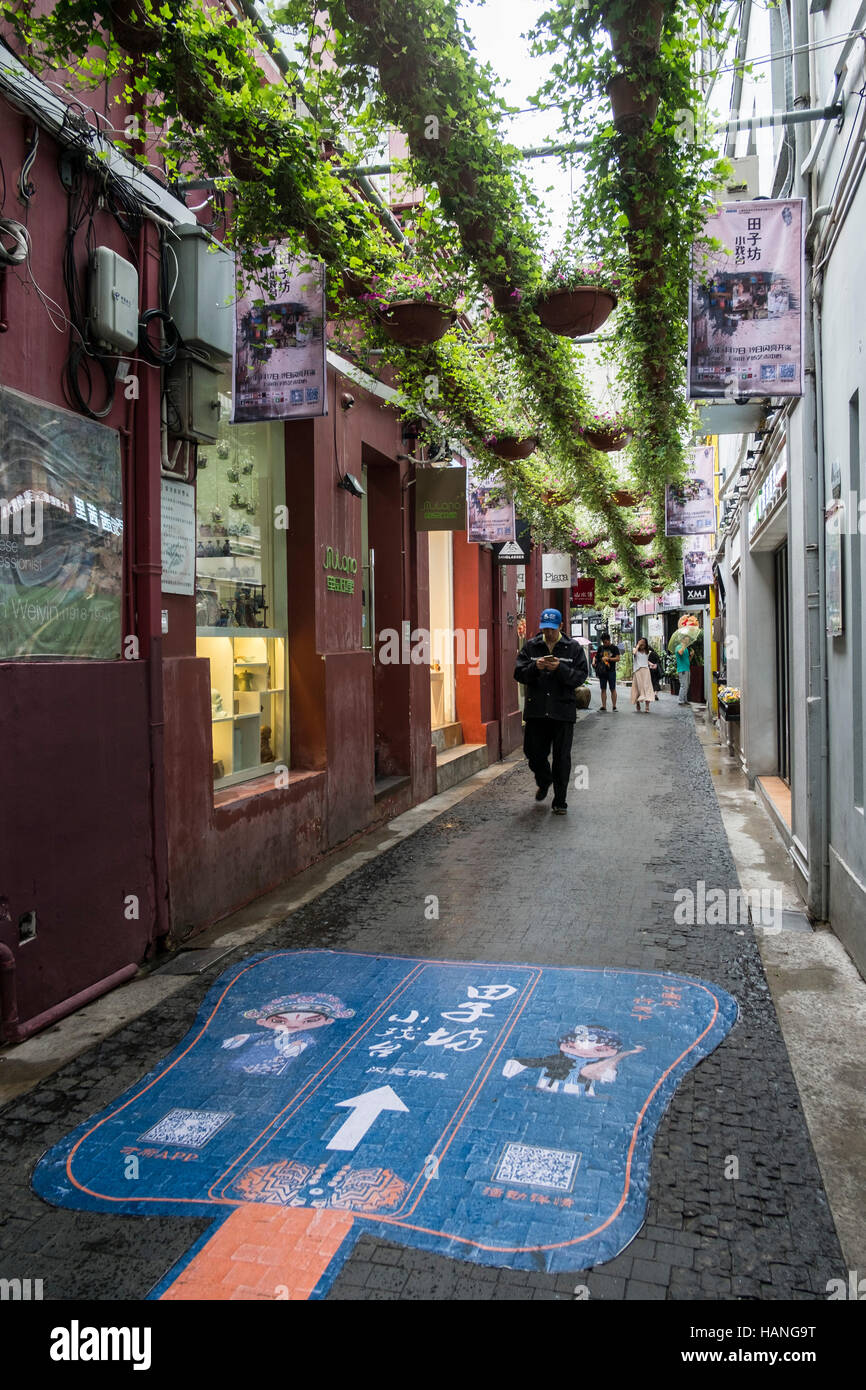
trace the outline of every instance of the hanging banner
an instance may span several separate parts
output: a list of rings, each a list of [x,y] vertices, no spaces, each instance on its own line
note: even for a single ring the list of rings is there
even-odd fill
[[[233,369],[232,424],[326,415],[325,267],[321,262],[291,258],[286,242],[273,244],[274,265],[264,265],[253,274],[246,272],[246,282],[238,288]]]
[[[669,537],[688,537],[714,533],[716,528],[713,480],[715,452],[712,445],[698,447],[692,451],[690,475],[685,483],[667,483],[666,488],[665,521],[665,534]]]
[[[469,458],[466,469],[467,537],[469,542],[490,544],[516,540],[516,524],[514,503],[508,499],[502,481],[496,476],[482,480],[478,475],[479,465]]]
[[[415,484],[415,531],[463,531],[466,527],[466,470],[461,466],[438,468],[420,468],[416,471]]]
[[[683,566],[684,582],[686,587],[692,585],[711,586],[714,582],[713,578],[712,559],[711,553],[699,545],[689,548],[687,541],[683,555]]]
[[[744,201],[721,206],[705,222],[703,235],[694,246],[694,277],[690,291],[688,390],[690,399],[719,399],[758,396],[801,396],[803,392],[803,308],[804,300],[803,199]],[[721,250],[707,250],[709,240],[721,242]]]
[[[123,538],[123,503],[119,434],[107,426],[0,386],[0,660],[40,657],[111,660],[121,657],[121,613]]]

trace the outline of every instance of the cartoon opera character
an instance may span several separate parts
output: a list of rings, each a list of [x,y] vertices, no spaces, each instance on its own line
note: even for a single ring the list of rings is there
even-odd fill
[[[620,1035],[608,1029],[593,1025],[578,1025],[560,1038],[558,1052],[545,1057],[525,1057],[509,1059],[503,1069],[503,1076],[510,1078],[529,1068],[542,1068],[536,1087],[543,1090],[593,1096],[595,1082],[610,1083],[617,1079],[617,1068],[623,1057],[644,1051],[642,1046],[623,1050]]]
[[[245,1011],[243,1017],[255,1020],[258,1026],[268,1031],[264,1034],[242,1033],[224,1040],[221,1048],[232,1050],[244,1049],[242,1054],[230,1063],[232,1067],[254,1075],[280,1076],[294,1059],[309,1047],[315,1045],[313,1030],[332,1025],[337,1019],[352,1018],[355,1012],[334,995],[319,993],[306,993],[282,996],[257,1009]]]

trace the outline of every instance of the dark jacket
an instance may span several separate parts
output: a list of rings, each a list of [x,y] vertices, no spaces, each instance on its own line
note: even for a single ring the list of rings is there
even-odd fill
[[[524,719],[549,718],[566,722],[575,722],[577,708],[575,690],[586,682],[588,675],[588,664],[582,644],[562,635],[550,654],[565,659],[554,673],[540,670],[533,658],[549,654],[544,637],[540,634],[528,640],[518,656],[514,674],[516,680],[526,686]]]
[[[650,675],[653,688],[656,693],[659,689],[664,672],[664,665],[663,661],[657,652],[650,647],[647,654],[649,661],[656,663],[656,669],[650,669]]]

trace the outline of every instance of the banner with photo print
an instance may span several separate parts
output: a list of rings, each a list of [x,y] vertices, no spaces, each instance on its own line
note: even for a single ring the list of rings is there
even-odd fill
[[[665,517],[665,534],[669,537],[690,537],[712,534],[716,530],[714,488],[715,448],[711,445],[702,445],[692,450],[690,475],[683,483],[667,483],[666,488]]]
[[[490,544],[516,540],[515,504],[509,497],[502,481],[498,475],[487,477],[481,473],[481,467],[475,460],[468,458],[466,473],[467,523],[467,538],[469,542]]]
[[[238,287],[233,373],[232,424],[321,416],[327,413],[326,385],[325,268],[321,262],[291,258],[287,243],[277,243],[261,255],[261,266]]]
[[[803,199],[744,201],[719,207],[706,220],[702,237],[695,244],[693,254],[694,277],[690,291],[688,390],[691,399],[725,399],[758,396],[801,396],[803,392],[803,311],[804,299]],[[712,241],[720,243],[720,249],[711,249]]]

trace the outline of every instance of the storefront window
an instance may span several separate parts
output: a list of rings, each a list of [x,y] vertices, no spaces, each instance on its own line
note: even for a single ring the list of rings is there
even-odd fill
[[[197,486],[197,568],[196,591],[197,655],[209,659],[213,742],[213,775],[216,788],[259,775],[286,761],[287,740],[285,531],[274,526],[275,508],[285,503],[284,426],[280,423],[229,425],[230,397],[221,393],[221,424],[216,445],[199,447]]]

